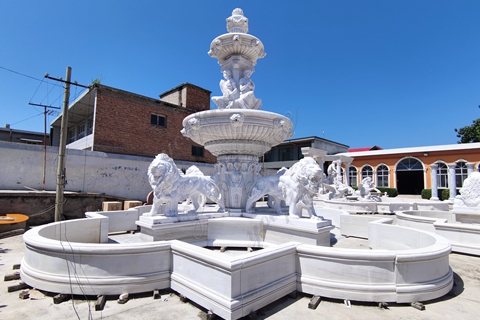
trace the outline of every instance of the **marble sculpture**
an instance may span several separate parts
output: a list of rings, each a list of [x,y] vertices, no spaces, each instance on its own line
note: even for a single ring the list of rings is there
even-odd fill
[[[182,134],[196,143],[203,146],[218,159],[212,178],[219,188],[226,208],[230,214],[237,215],[245,211],[247,198],[251,188],[261,177],[260,173],[261,167],[258,160],[274,146],[279,144],[294,134],[292,130],[293,124],[287,117],[271,112],[260,110],[263,102],[254,95],[255,85],[251,78],[258,59],[265,57],[264,46],[259,39],[248,33],[248,20],[241,9],[233,9],[232,15],[227,18],[227,33],[218,36],[211,43],[208,54],[213,58],[217,59],[224,79],[220,81],[221,96],[212,97],[213,102],[217,105],[218,109],[198,112],[187,116],[183,121]]]
[[[285,204],[289,206],[289,216],[292,218],[301,218],[303,209],[306,210],[310,218],[317,218],[313,205],[313,198],[318,191],[323,175],[323,173],[320,167],[312,157],[306,157],[297,162],[288,170],[281,169],[276,175],[264,177],[252,186],[246,206],[247,211],[253,211],[254,203],[262,196],[268,194],[273,200],[274,207],[277,213],[281,214],[281,201],[285,201]]]
[[[381,191],[376,188],[372,178],[368,176],[362,179],[361,183],[358,187],[357,195],[358,193],[362,200],[373,201],[378,201],[380,200],[378,196],[379,195],[374,195],[373,196],[372,191],[378,193],[376,194],[381,194]]]
[[[178,213],[178,203],[183,200],[189,198],[192,202],[195,212],[201,206],[205,204],[205,197],[218,204],[223,212],[224,206],[220,192],[216,184],[208,177],[199,174],[197,170],[192,169],[187,174],[183,174],[176,166],[174,162],[168,155],[161,153],[153,160],[148,169],[148,179],[154,193],[153,204],[150,211],[144,215],[149,216],[154,216],[162,214],[169,217],[175,217]],[[164,210],[162,208],[163,204]]]
[[[464,180],[463,186],[460,190],[460,195],[456,196],[453,203],[456,208],[457,206],[464,207],[480,208],[480,172],[472,172],[467,179]]]
[[[219,64],[222,65],[222,73],[224,78],[220,82],[220,88],[223,95],[212,97],[212,101],[216,104],[219,109],[260,109],[262,105],[261,99],[255,98],[254,92],[255,86],[250,77],[254,71],[253,66],[255,65],[258,58],[262,58],[266,55],[263,48],[263,44],[256,38],[247,34],[248,30],[248,20],[244,15],[242,10],[238,8],[232,12],[232,16],[227,19],[227,29],[230,34],[216,38],[212,43],[209,55],[219,59]]]

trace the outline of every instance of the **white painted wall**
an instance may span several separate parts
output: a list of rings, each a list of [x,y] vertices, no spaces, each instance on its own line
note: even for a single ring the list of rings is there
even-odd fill
[[[147,177],[147,169],[153,158],[124,155],[90,151],[67,149],[66,162],[66,176],[67,184],[64,190],[71,191],[102,193],[132,199],[144,199],[151,190]],[[30,188],[42,190],[44,148],[41,146],[21,144],[0,141],[0,190],[26,190]],[[56,180],[58,151],[58,147],[47,147],[45,185],[45,190],[56,190]],[[198,163],[183,161],[175,161],[179,169],[186,169],[192,165],[196,165],[205,175],[211,175],[213,171],[213,164]]]

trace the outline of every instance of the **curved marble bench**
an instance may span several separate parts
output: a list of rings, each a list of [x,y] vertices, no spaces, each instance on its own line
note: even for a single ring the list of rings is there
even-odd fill
[[[463,213],[456,213],[441,211],[423,211],[411,210],[397,213],[397,225],[432,232],[444,237],[450,241],[452,246],[452,251],[457,252],[471,254],[480,256],[480,223],[467,223],[470,221],[477,221],[478,214],[465,212]],[[460,217],[460,221],[456,220]]]
[[[33,287],[50,292],[94,295],[147,292],[157,289],[169,288],[171,260],[170,242],[140,243],[123,244],[111,243],[100,243],[101,226],[103,218],[90,218],[57,222],[31,229],[24,234],[25,250],[21,266],[21,277],[24,282]]]
[[[445,239],[437,235],[413,229],[386,224],[392,219],[382,219],[369,224],[369,245],[374,250],[362,250],[320,247],[305,245],[297,245],[298,265],[298,281],[297,290],[311,294],[340,299],[381,302],[396,302],[400,303],[429,300],[443,296],[450,291],[453,285],[453,273],[449,266],[449,255],[451,251],[451,244]]]

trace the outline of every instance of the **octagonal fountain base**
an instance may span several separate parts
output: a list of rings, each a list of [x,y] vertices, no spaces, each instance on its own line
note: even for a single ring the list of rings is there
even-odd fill
[[[272,216],[268,214],[257,214],[254,218],[240,217],[209,218],[158,225],[163,231],[164,241],[144,242],[138,233],[120,242],[114,241],[109,234],[113,230],[118,231],[125,217],[125,230],[130,228],[129,215],[122,214],[106,216],[100,212],[89,214],[90,218],[51,223],[28,231],[24,236],[26,247],[21,266],[21,277],[27,284],[40,290],[68,294],[109,295],[150,291],[169,287],[216,314],[226,319],[240,318],[296,290],[306,293],[341,299],[379,302],[405,302],[424,301],[440,297],[449,292],[453,284],[453,275],[447,260],[452,247],[446,239],[433,233],[392,225],[392,219],[382,219],[368,223],[368,237],[371,250],[332,248],[328,246],[311,244],[320,242],[308,236],[307,230],[323,230],[326,236],[331,225],[327,221],[311,219],[290,219],[286,216]],[[255,251],[232,255],[210,250],[205,247],[260,248]],[[298,229],[303,229],[303,241],[294,241]],[[138,207],[127,211],[140,213],[146,207]]]

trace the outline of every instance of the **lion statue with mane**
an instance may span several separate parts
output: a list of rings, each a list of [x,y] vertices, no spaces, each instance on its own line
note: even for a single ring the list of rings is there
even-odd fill
[[[454,209],[457,207],[463,207],[480,208],[480,172],[473,172],[463,181],[463,186],[460,190],[460,195],[457,195],[453,201]]]
[[[183,174],[176,166],[173,160],[168,155],[161,153],[155,157],[148,169],[148,179],[153,191],[153,202],[151,211],[143,215],[150,216],[154,216],[159,215],[163,212],[165,216],[174,217],[178,215],[178,203],[183,200],[189,198],[192,202],[195,211],[205,204],[207,198],[219,205],[221,211],[225,210],[219,189],[212,179],[203,175],[198,169],[187,170],[187,174]],[[164,205],[165,210],[162,210],[162,205]]]
[[[266,176],[258,180],[252,187],[250,191],[246,206],[247,212],[253,212],[256,200],[267,194],[269,195],[269,200],[268,205],[274,208],[278,214],[282,214],[281,207],[283,201],[289,208],[289,216],[293,218],[301,218],[303,209],[305,209],[311,218],[317,217],[313,207],[313,198],[318,191],[320,185],[323,178],[323,174],[321,168],[312,157],[306,157],[294,164],[291,168],[287,170],[283,168],[278,171],[276,175]]]

